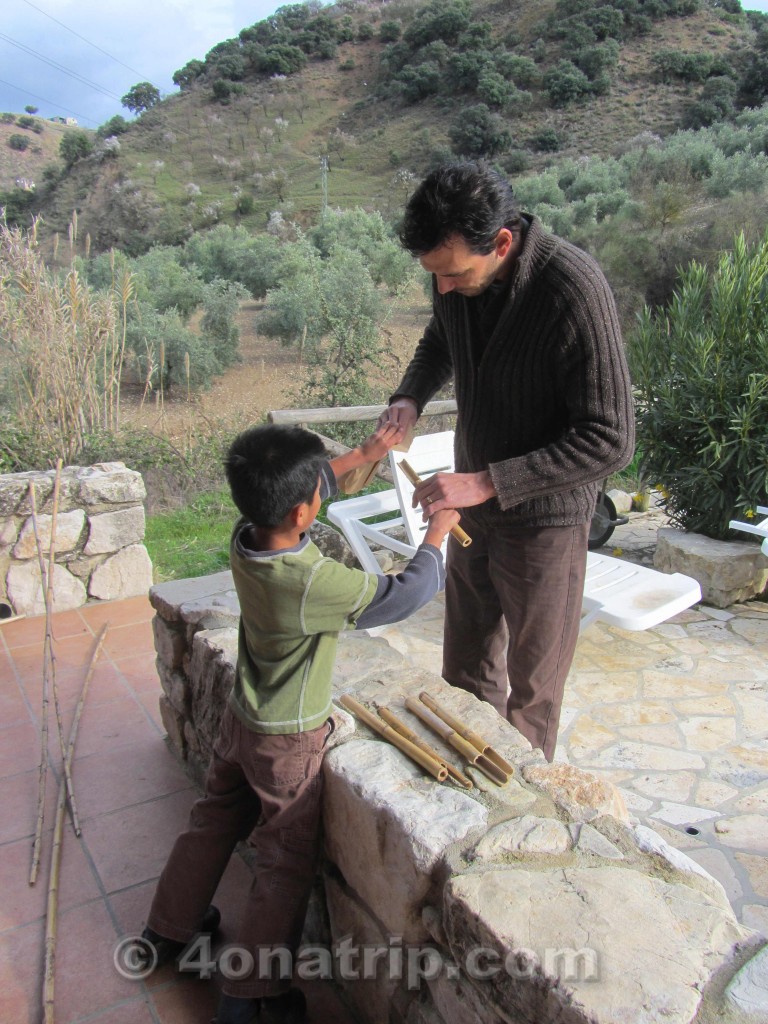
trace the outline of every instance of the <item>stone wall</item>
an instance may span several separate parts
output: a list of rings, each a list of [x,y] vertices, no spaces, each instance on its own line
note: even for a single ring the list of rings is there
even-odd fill
[[[144,498],[146,494],[141,474],[126,468],[120,461],[85,467],[66,467],[62,472],[56,525],[53,580],[53,606],[55,611],[77,607],[89,600],[112,600],[146,593],[152,583],[152,564],[143,542],[145,529]],[[15,614],[39,615],[45,608],[29,495],[30,481],[34,484],[37,521],[46,568],[51,534],[55,470],[0,475],[0,598],[8,603]]]
[[[418,669],[381,639],[351,632],[341,636],[334,680],[335,694],[350,693],[369,706],[385,702],[436,748],[442,745],[402,708],[403,696],[425,690],[482,735],[515,766],[514,778],[500,788],[472,767],[463,768],[475,784],[470,791],[434,781],[392,747],[338,709],[333,747],[326,756],[324,895],[325,913],[315,914],[310,942],[332,952],[332,968],[360,1024],[652,1024],[689,1024],[707,1021],[735,1024],[768,1020],[764,989],[768,963],[764,937],[738,924],[721,885],[689,858],[629,816],[618,790],[610,783],[567,764],[550,764],[487,705]],[[151,590],[163,716],[171,742],[198,778],[209,756],[221,708],[233,679],[237,641],[237,603],[229,572],[205,578],[159,585]]]

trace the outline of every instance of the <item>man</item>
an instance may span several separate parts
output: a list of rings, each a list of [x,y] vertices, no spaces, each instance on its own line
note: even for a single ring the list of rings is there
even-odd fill
[[[443,678],[489,702],[552,761],[554,755],[563,690],[578,636],[590,522],[600,481],[629,463],[634,447],[632,398],[616,310],[609,287],[595,261],[584,252],[544,230],[538,220],[518,212],[508,181],[484,164],[464,163],[440,167],[423,181],[407,204],[400,241],[433,277],[433,316],[382,421],[407,427],[415,423],[427,401],[453,377],[458,408],[454,473],[438,473],[415,489],[427,517],[444,508],[459,509],[473,544],[464,549],[451,538],[448,558]]]

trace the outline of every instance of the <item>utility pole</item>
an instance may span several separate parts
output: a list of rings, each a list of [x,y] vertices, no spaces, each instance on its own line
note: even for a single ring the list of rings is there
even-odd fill
[[[327,154],[320,157],[321,167],[322,196],[321,219],[326,215],[328,204],[328,182],[329,158]]]

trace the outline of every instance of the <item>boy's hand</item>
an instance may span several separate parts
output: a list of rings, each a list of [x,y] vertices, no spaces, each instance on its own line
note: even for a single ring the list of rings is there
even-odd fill
[[[384,457],[388,451],[402,440],[406,429],[401,425],[393,423],[385,423],[380,426],[358,446],[365,462],[374,462]]]
[[[423,540],[439,548],[442,544],[444,539],[451,529],[459,524],[460,518],[459,514],[453,509],[443,509],[430,516],[429,523]]]

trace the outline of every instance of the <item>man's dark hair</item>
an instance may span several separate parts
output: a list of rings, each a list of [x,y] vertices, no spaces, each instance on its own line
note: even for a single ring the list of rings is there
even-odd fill
[[[493,251],[497,234],[503,226],[515,231],[522,220],[509,181],[487,165],[479,162],[464,162],[438,167],[423,180],[407,203],[400,238],[402,244],[413,256],[421,256],[434,250],[446,242],[451,236],[458,235],[467,243],[472,252],[485,255]]]
[[[322,463],[326,453],[322,442],[318,436],[300,427],[271,424],[251,428],[238,435],[232,443],[225,459],[224,467],[234,503],[242,515],[256,526],[271,528],[277,527],[297,504],[312,501],[317,487]]]

